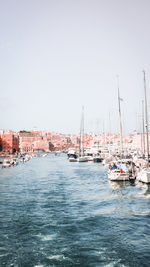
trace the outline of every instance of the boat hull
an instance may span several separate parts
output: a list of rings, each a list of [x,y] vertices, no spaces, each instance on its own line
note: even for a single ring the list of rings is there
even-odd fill
[[[108,179],[111,181],[129,181],[129,175],[126,173],[121,173],[117,172],[119,173],[114,172],[110,172],[109,174],[108,172]]]
[[[93,157],[93,162],[96,163],[101,163],[103,160],[103,158],[95,157],[94,159]]]
[[[137,176],[137,180],[141,182],[149,184],[150,182],[150,171],[146,170],[143,170],[139,172]]]
[[[86,157],[80,157],[76,160],[79,162],[88,162],[88,158]]]
[[[77,159],[75,158],[69,158],[69,162],[77,162]]]

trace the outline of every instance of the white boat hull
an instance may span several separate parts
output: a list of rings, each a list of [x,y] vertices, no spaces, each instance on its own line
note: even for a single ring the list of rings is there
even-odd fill
[[[150,171],[148,170],[142,170],[138,173],[137,178],[137,180],[141,182],[149,184],[150,182]]]
[[[12,166],[11,165],[11,163],[3,163],[2,167],[5,168]]]
[[[12,164],[13,163],[12,159],[8,158],[10,159],[6,158],[4,159],[3,160],[2,167],[5,168],[10,167]]]
[[[79,162],[88,162],[88,158],[86,157],[80,157],[76,160]]]
[[[77,159],[73,158],[69,158],[69,162],[77,162]]]
[[[121,173],[117,172],[109,172],[108,175],[108,179],[111,181],[128,181],[129,180],[129,176],[128,173],[123,173],[119,172]]]

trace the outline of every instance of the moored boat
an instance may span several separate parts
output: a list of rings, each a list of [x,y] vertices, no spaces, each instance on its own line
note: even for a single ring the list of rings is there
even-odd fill
[[[96,163],[102,163],[103,160],[104,159],[99,156],[94,156],[93,158],[93,162]]]
[[[129,173],[127,168],[125,164],[120,164],[114,163],[112,167],[109,167],[108,174],[108,179],[112,181],[128,181],[129,179]]]
[[[108,174],[108,179],[111,181],[128,181],[129,179],[129,174],[126,172],[121,172],[121,170],[119,169],[117,169],[113,171],[109,171]]]
[[[67,154],[68,158],[69,161],[72,162],[76,162],[77,160],[77,154],[75,149],[70,149]]]
[[[79,153],[79,157],[77,159],[78,162],[88,162],[88,158],[89,157],[85,156],[84,149],[84,109],[82,106],[82,113],[81,120],[80,135],[80,140]]]
[[[147,162],[146,167],[148,168],[142,168],[140,172],[139,172],[137,176],[137,180],[142,182],[145,183],[149,184],[150,182],[150,168],[149,164],[150,166],[149,155],[149,137],[148,120],[147,103],[146,86],[145,70],[144,72],[143,70],[144,78],[144,91],[145,107],[145,118],[146,122],[145,120],[146,136],[147,152]]]
[[[8,158],[4,158],[3,161],[2,166],[3,168],[10,167],[12,164],[12,160]]]
[[[142,169],[137,175],[137,180],[141,182],[149,184],[150,182],[150,170],[146,169]]]
[[[78,159],[77,157],[77,161],[80,162],[88,162],[88,158],[85,156],[80,156]]]
[[[68,159],[69,161],[70,162],[77,162],[77,157],[71,156],[70,155]]]

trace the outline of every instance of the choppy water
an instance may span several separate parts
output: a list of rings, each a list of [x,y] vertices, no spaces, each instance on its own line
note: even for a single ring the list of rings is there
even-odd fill
[[[71,163],[67,161],[66,155],[58,156],[50,155],[45,158],[33,158],[30,162],[6,169],[0,170],[0,266],[21,267],[73,266],[105,266],[109,267],[114,266],[150,266],[150,188],[146,185],[138,184],[132,185],[129,183],[109,183],[107,177],[107,173],[101,164],[87,163]]]

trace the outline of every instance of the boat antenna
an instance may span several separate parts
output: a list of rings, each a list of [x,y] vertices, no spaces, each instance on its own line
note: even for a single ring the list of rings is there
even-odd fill
[[[145,124],[146,131],[147,141],[147,153],[148,167],[149,169],[149,143],[148,128],[148,119],[147,106],[147,102],[146,87],[146,79],[145,75],[146,77],[145,72],[143,69],[143,73],[144,85],[144,93],[145,107],[145,121],[146,119]]]

